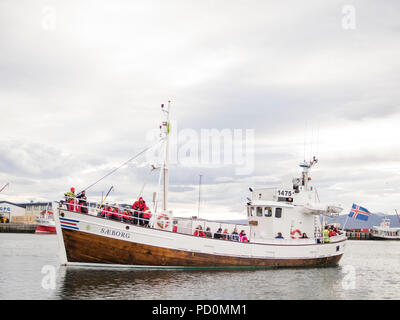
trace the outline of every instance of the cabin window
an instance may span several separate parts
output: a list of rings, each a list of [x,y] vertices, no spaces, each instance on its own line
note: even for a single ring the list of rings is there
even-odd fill
[[[263,208],[261,207],[257,207],[256,211],[257,217],[262,217],[263,213],[262,212]]]
[[[271,217],[272,215],[272,208],[270,207],[265,207],[264,210],[264,216],[267,217]]]
[[[275,208],[275,218],[281,218],[282,216],[282,208]]]
[[[254,207],[248,207],[248,215],[249,217],[254,216]]]

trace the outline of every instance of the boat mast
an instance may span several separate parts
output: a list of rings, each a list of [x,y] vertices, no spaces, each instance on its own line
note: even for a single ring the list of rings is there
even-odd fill
[[[201,194],[201,188],[202,176],[204,175],[200,174],[199,177],[199,188],[198,203],[198,219],[199,217],[200,210]]]
[[[167,117],[167,121],[164,121],[163,123],[165,135],[165,155],[163,173],[164,171],[163,198],[163,210],[165,211],[167,210],[168,192],[168,180],[169,176],[168,172],[169,166],[169,144],[170,122],[170,109],[171,101],[168,101],[168,109],[166,110],[164,109],[164,105],[162,105],[163,111],[166,113]]]

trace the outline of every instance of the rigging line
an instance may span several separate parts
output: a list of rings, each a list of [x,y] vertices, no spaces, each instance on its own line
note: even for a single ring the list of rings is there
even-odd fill
[[[312,159],[313,145],[313,136],[314,128],[312,123],[311,125],[311,130],[310,145],[310,155],[309,159]]]
[[[306,152],[306,138],[307,126],[307,122],[306,120],[304,131],[304,145],[303,154],[304,160],[305,162]]]
[[[144,189],[150,177],[152,172],[155,170],[157,170],[161,168],[156,168],[153,164],[152,167],[149,173],[148,174],[147,178],[144,183],[137,198],[138,199],[142,196]]]
[[[317,135],[316,150],[316,157],[319,158],[319,142],[320,126],[320,120],[318,123],[317,131]]]
[[[136,158],[142,154],[155,146],[164,139],[160,139],[157,143],[146,148],[122,164],[118,167],[114,169],[98,180],[83,190],[87,190],[92,187],[96,184],[102,180],[115,172],[127,164],[132,161]]]

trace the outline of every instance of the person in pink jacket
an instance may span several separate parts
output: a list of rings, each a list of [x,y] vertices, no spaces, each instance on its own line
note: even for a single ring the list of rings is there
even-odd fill
[[[239,235],[240,239],[240,242],[249,242],[249,241],[244,230],[242,230]]]

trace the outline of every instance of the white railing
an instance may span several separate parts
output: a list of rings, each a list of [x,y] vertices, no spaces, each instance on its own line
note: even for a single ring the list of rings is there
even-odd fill
[[[100,218],[114,220],[130,224],[147,227],[154,228],[155,220],[151,218],[159,216],[164,213],[148,213],[151,217],[145,218],[139,216],[146,212],[131,208],[106,204],[101,206],[94,202],[90,202],[89,205],[79,204],[76,199],[74,204],[69,204],[68,202],[64,201],[59,202],[61,206],[65,205],[67,210],[71,212],[69,209],[69,205],[73,206],[81,209],[71,211],[80,214],[86,214]],[[178,230],[172,232],[175,232],[194,236],[195,231],[198,230],[198,236],[201,237],[200,232],[204,233],[206,238],[216,238],[215,235],[220,235],[220,240],[235,241],[240,242],[240,239],[239,234],[213,232],[205,230],[207,229],[206,225],[207,221],[202,221],[203,225],[201,230],[191,227],[177,226]],[[268,242],[287,244],[295,242],[298,243],[321,243],[319,244],[338,242],[344,240],[347,236],[344,234],[339,234],[336,236],[326,238],[322,236],[319,237],[290,239],[279,239],[273,238],[264,240],[270,241]],[[111,211],[105,208],[113,208],[117,209],[117,212]],[[82,208],[88,209],[86,213],[82,212]],[[238,225],[231,224],[234,226],[233,230],[237,228]],[[197,226],[201,226],[198,220]],[[234,240],[237,236],[239,240]],[[329,242],[324,241],[329,238]],[[247,237],[250,243],[251,239]],[[129,214],[125,214],[126,210]],[[222,225],[227,223],[221,223]]]
[[[149,222],[150,218],[141,218],[140,215],[148,212],[138,210],[131,208],[112,205],[99,205],[96,203],[90,202],[88,206],[88,204],[79,204],[77,200],[74,200],[74,203],[69,203],[65,201],[60,202],[61,205],[65,205],[66,209],[71,212],[69,209],[70,205],[74,208],[73,212],[95,216],[102,218],[106,218],[123,222],[131,221],[137,222],[136,224],[142,225]],[[112,211],[108,208],[117,209],[117,212]],[[90,206],[95,203],[95,206]],[[153,214],[149,212],[150,216]],[[87,212],[81,212],[85,210]],[[124,213],[128,211],[128,214]]]

